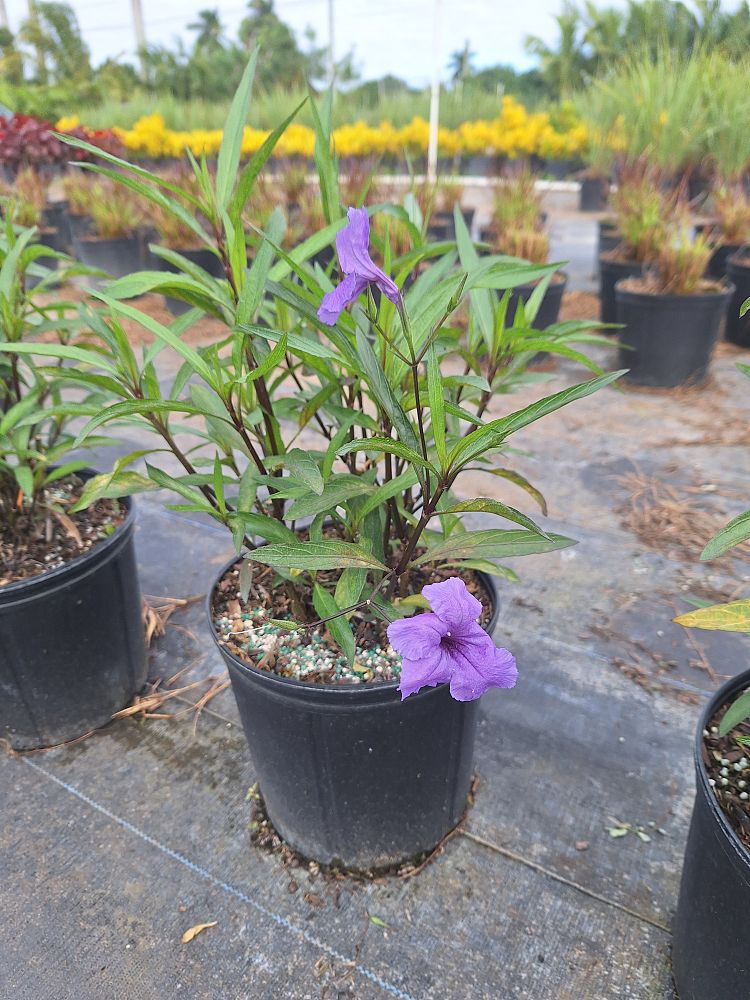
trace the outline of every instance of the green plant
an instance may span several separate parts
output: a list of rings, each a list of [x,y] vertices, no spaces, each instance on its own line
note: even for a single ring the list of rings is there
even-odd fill
[[[677,234],[659,249],[656,259],[656,274],[660,290],[664,293],[683,295],[695,294],[705,283],[705,273],[712,251],[712,245],[708,236],[702,233],[691,239],[689,227],[686,222],[676,224]]]
[[[142,200],[126,187],[113,183],[102,181],[91,188],[91,201],[89,205],[89,213],[91,217],[95,234],[101,238],[108,239],[130,237],[145,222],[144,206]]]
[[[549,238],[546,233],[537,231],[507,230],[498,235],[495,242],[497,250],[502,254],[523,259],[535,264],[543,264],[547,262],[549,254]]]
[[[743,598],[728,603],[702,607],[673,619],[682,626],[750,634],[750,598]],[[737,516],[724,527],[707,543],[701,554],[701,561],[709,561],[719,558],[750,539],[750,510]],[[723,736],[750,717],[750,690],[746,689],[739,694],[726,711],[719,726],[719,734]],[[750,364],[737,364],[739,371],[750,379]],[[750,299],[743,303],[741,314],[746,313],[750,307]]]
[[[338,167],[330,146],[330,99],[311,107],[317,130],[316,160],[324,227],[287,253],[280,248],[285,220],[274,211],[261,233],[252,266],[247,268],[242,220],[257,177],[286,123],[281,123],[262,149],[238,173],[241,131],[250,99],[253,58],[230,110],[214,177],[204,163],[192,162],[200,197],[107,153],[85,167],[120,183],[179,218],[222,259],[226,278],[217,279],[163,247],[153,251],[179,268],[179,274],[141,271],[94,293],[104,309],[85,311],[86,321],[99,339],[76,369],[85,382],[105,377],[115,400],[92,415],[77,436],[81,443],[105,423],[146,425],[159,439],[145,466],[151,483],[176,493],[178,510],[204,513],[230,530],[238,553],[246,553],[239,585],[245,594],[251,590],[255,563],[273,567],[296,621],[278,626],[306,631],[323,625],[351,661],[359,633],[373,621],[410,615],[424,567],[446,566],[461,572],[479,568],[513,579],[515,573],[488,560],[558,550],[573,541],[546,531],[520,510],[489,497],[463,499],[456,491],[466,472],[478,469],[517,486],[545,508],[541,493],[510,467],[509,439],[516,431],[614,381],[619,373],[605,374],[569,344],[590,339],[590,324],[564,324],[541,335],[530,326],[556,264],[537,267],[500,257],[478,258],[459,210],[454,213],[458,245],[426,243],[416,201],[383,207],[383,215],[405,227],[413,246],[395,259],[388,238],[373,241],[386,270],[376,268],[362,239],[362,214],[346,223],[338,189]],[[525,367],[535,351],[548,349],[579,361],[598,376],[499,417],[484,419],[493,396],[535,381]],[[338,237],[344,240],[338,266],[355,277],[351,311],[327,319],[320,301],[332,293],[330,278],[307,262]],[[167,327],[125,300],[146,291],[163,291],[195,307]],[[111,473],[91,480],[79,505],[93,502],[103,491],[140,489],[123,461]],[[181,335],[204,313],[226,325],[225,338],[208,347],[192,348]],[[539,286],[510,329],[504,321],[511,287],[535,279]],[[170,388],[163,389],[153,364],[157,352],[166,346],[184,361]],[[138,357],[125,336],[122,320],[135,321],[152,333],[159,346]],[[512,526],[476,531],[463,522],[471,512],[485,512]],[[385,290],[378,304],[371,291],[359,297],[360,266]],[[160,461],[165,450],[179,463],[179,475]],[[468,308],[468,336],[456,322],[461,308]],[[479,342],[487,361],[487,375],[477,374]],[[420,264],[430,258],[434,266],[419,273]]]
[[[94,190],[94,179],[80,170],[72,170],[65,174],[62,182],[64,194],[69,206],[70,213],[74,215],[88,215],[90,211]]]
[[[645,263],[653,262],[671,237],[671,217],[676,208],[676,193],[663,191],[660,174],[639,163],[638,169],[631,169],[621,180],[616,190],[610,193],[610,202],[615,213],[618,230],[627,253],[638,262]]]
[[[493,211],[493,226],[496,233],[500,236],[509,231],[535,232],[541,230],[541,199],[536,187],[536,179],[532,171],[527,168],[523,168],[503,177],[498,184],[495,191]]]
[[[49,298],[55,280],[76,273],[67,258],[35,243],[35,229],[18,229],[7,219],[0,234],[0,533],[12,539],[35,534],[48,517],[65,516],[49,487],[86,466],[86,461],[66,459],[75,439],[69,427],[72,417],[92,414],[104,399],[94,379],[75,402],[66,401],[62,392],[69,383],[69,372],[62,359],[73,362],[90,361],[92,354],[72,344],[73,335],[81,329],[73,303]],[[51,271],[43,262],[53,257],[62,265],[58,271]],[[47,292],[43,305],[36,296]]]
[[[732,244],[741,245],[750,240],[750,199],[742,183],[734,184],[717,184],[712,191],[711,200],[713,211],[717,219],[721,242]]]

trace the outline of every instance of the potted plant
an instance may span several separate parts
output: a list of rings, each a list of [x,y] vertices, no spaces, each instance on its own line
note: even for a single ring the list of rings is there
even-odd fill
[[[142,422],[160,437],[146,470],[152,482],[177,494],[181,510],[201,511],[231,531],[237,553],[210,587],[208,611],[217,646],[226,662],[270,819],[295,850],[321,861],[356,868],[382,867],[431,848],[460,820],[469,792],[478,698],[488,686],[511,687],[517,675],[512,654],[495,646],[488,633],[498,604],[489,574],[514,575],[490,561],[508,556],[556,551],[572,540],[545,531],[523,512],[490,498],[462,499],[456,491],[462,473],[474,467],[506,478],[539,500],[539,493],[517,473],[494,464],[513,432],[613,381],[619,373],[600,376],[497,419],[483,419],[493,388],[482,379],[455,374],[459,329],[450,321],[469,289],[479,297],[538,273],[529,264],[473,258],[461,213],[455,219],[468,266],[450,251],[403,292],[406,275],[420,262],[424,249],[376,264],[370,254],[368,209],[341,209],[330,137],[313,104],[324,230],[287,253],[266,231],[250,269],[245,268],[241,219],[246,199],[272,145],[267,143],[237,178],[239,141],[249,98],[251,64],[230,109],[215,174],[195,208],[209,219],[227,278],[221,281],[188,266],[171,292],[207,309],[227,323],[226,351],[191,348],[176,333],[120,299],[135,288],[158,287],[158,278],[133,276],[97,295],[112,315],[100,346],[122,398],[87,421],[80,440],[108,421]],[[115,336],[118,316],[138,321],[184,358],[184,368],[168,396]],[[130,180],[146,196],[181,214],[185,196],[139,170]],[[341,280],[337,285],[304,263],[335,236]],[[490,514],[511,527],[474,530],[463,518],[471,512]],[[169,473],[159,460],[167,449],[183,471]],[[104,157],[120,170],[134,172],[124,161]],[[127,486],[121,466],[113,482]]]
[[[750,248],[743,248],[727,259],[726,268],[727,277],[734,289],[728,308],[726,317],[725,334],[726,340],[744,347],[750,346],[750,315],[742,308],[743,304],[750,296]]]
[[[665,192],[660,182],[660,174],[640,164],[625,174],[617,188],[610,194],[610,202],[614,210],[619,241],[614,248],[601,253],[599,257],[600,303],[600,317],[603,323],[618,323],[615,296],[615,286],[621,279],[642,276],[645,268],[654,261],[667,236],[669,229],[669,220],[677,210],[677,194],[673,190]]]
[[[703,231],[708,233],[713,245],[713,250],[707,265],[707,276],[718,280],[728,275],[728,260],[750,241],[750,199],[743,183],[739,181],[731,184],[724,183],[715,185],[711,198],[713,221],[703,227]]]
[[[748,969],[747,942],[750,931],[750,704],[750,670],[746,670],[723,685],[711,698],[701,714],[695,742],[696,798],[689,830],[673,936],[673,972],[681,1000],[723,1000],[728,997],[741,997],[746,991]],[[750,601],[746,598],[726,604],[701,608],[674,619],[684,626],[747,633],[750,629]],[[713,560],[750,538],[750,510],[735,518],[706,545],[700,559]],[[748,365],[738,365],[743,374],[750,376]]]
[[[508,257],[519,258],[537,265],[547,264],[549,254],[549,238],[544,229],[544,216],[534,174],[526,167],[501,179],[496,189],[492,222],[488,236],[495,251]],[[536,315],[536,326],[543,330],[557,322],[567,279],[564,271],[554,271],[549,278]],[[513,290],[508,304],[512,315],[517,311],[519,302],[527,303],[538,284],[536,280],[520,286]]]
[[[37,305],[34,295],[51,290],[54,275],[40,262],[52,252],[34,243],[34,230],[17,230],[7,222],[0,240],[2,326],[0,330],[0,658],[0,739],[17,749],[54,745],[80,736],[106,723],[140,688],[145,681],[146,657],[134,551],[132,501],[105,489],[90,507],[85,502],[86,481],[91,474],[85,459],[71,457],[70,417],[80,414],[89,416],[100,407],[102,398],[96,379],[88,381],[78,373],[75,385],[84,392],[77,403],[64,402],[63,393],[72,373],[61,362],[87,356],[71,339],[80,328],[65,302]],[[29,291],[31,277],[38,279],[33,295]]]
[[[73,236],[74,252],[84,265],[97,268],[115,277],[123,277],[139,268],[142,261],[141,229],[145,220],[142,206],[129,188],[103,180],[92,186],[90,193],[90,228]]]
[[[80,170],[72,170],[65,174],[62,180],[62,185],[68,212],[68,219],[71,241],[84,235],[91,228],[91,218],[90,214],[93,194],[94,178]]]
[[[667,230],[665,241],[659,249],[655,267],[641,277],[626,278],[616,282],[615,293],[617,322],[623,325],[619,335],[621,360],[626,358],[629,369],[625,379],[636,384],[659,387],[672,387],[685,384],[698,385],[706,380],[713,348],[733,289],[725,283],[705,279],[704,274],[711,251],[707,236],[700,235],[691,241],[686,223],[678,221]]]

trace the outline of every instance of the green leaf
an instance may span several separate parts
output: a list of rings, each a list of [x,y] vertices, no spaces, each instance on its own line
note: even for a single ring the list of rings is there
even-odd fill
[[[98,500],[104,498],[115,499],[141,492],[152,491],[159,487],[150,479],[132,470],[123,470],[115,473],[101,474],[87,480],[77,501],[69,510],[73,513],[86,509]]]
[[[485,559],[466,559],[451,563],[446,563],[445,566],[453,566],[463,569],[470,569],[482,572],[502,578],[512,582],[519,582],[519,577],[513,570],[508,567],[504,567]]]
[[[288,544],[273,544],[254,550],[248,554],[248,558],[263,564],[285,569],[314,570],[325,570],[352,567],[377,569],[385,572],[386,567],[358,545],[337,540],[325,540],[318,542],[298,542],[294,545]]]
[[[675,622],[686,627],[694,627],[711,630],[718,630],[734,632],[750,632],[750,599],[744,599],[737,601],[701,608],[676,617]]]
[[[285,355],[287,346],[287,335],[285,333],[274,347],[258,365],[258,366],[241,379],[237,380],[239,382],[252,382],[270,373],[281,362]]]
[[[440,561],[451,561],[467,558],[501,558],[551,552],[577,544],[573,539],[550,533],[546,538],[531,531],[519,529],[504,530],[490,529],[456,534],[446,540],[432,547],[413,564],[418,565]]]
[[[329,480],[320,495],[300,498],[293,502],[287,513],[288,519],[298,519],[308,517],[313,517],[320,513],[331,511],[352,498],[373,491],[373,486],[360,478],[343,476]]]
[[[626,370],[619,370],[560,391],[504,417],[490,422],[472,432],[461,440],[454,448],[449,457],[451,467],[461,458],[465,462],[480,455],[490,447],[494,447],[512,433],[561,408],[579,399],[586,397],[619,378]]]
[[[359,359],[369,385],[377,401],[398,433],[401,442],[413,451],[419,451],[419,443],[413,426],[397,399],[364,331],[358,327],[356,334],[356,342]]]
[[[217,158],[216,181],[216,197],[218,208],[225,209],[228,205],[236,178],[240,159],[244,128],[247,119],[254,76],[258,55],[257,47],[251,55],[233,99],[224,124],[222,139]]]
[[[325,627],[344,654],[350,664],[354,663],[356,648],[354,635],[350,624],[344,615],[339,616],[325,623]],[[313,588],[313,603],[316,611],[321,619],[336,615],[341,609],[332,595],[316,582]]]
[[[732,704],[723,717],[719,726],[719,733],[722,737],[727,735],[729,731],[750,717],[750,691],[744,691]]]
[[[271,132],[243,169],[240,175],[230,207],[230,215],[234,217],[240,217],[257,178],[281,136],[306,102],[307,98],[303,100],[286,119]]]
[[[134,307],[116,300],[101,292],[91,291],[92,295],[106,304],[113,312],[133,320],[151,332],[161,341],[171,347],[189,363],[194,372],[206,381],[210,386],[214,387],[214,378],[211,370],[198,352],[186,344],[170,329]]]
[[[444,405],[441,375],[434,344],[432,344],[427,352],[426,361],[428,397],[431,416],[431,426],[437,454],[442,469],[446,468],[447,453],[445,439],[445,409]]]
[[[245,534],[260,537],[269,542],[288,544],[295,544],[298,540],[297,536],[284,524],[275,518],[253,512],[239,511],[232,514],[230,520],[235,520],[241,523]]]
[[[356,513],[356,521],[359,522],[365,518],[367,514],[384,504],[390,499],[417,485],[418,478],[414,470],[410,469],[392,479],[387,481],[377,488],[373,494],[366,499]]]
[[[0,343],[0,352],[19,354],[26,354],[44,357],[52,357],[100,368],[113,375],[117,374],[115,368],[105,362],[97,351],[74,346],[49,343]]]
[[[435,511],[435,516],[448,513],[477,512],[491,513],[505,518],[513,522],[521,525],[546,539],[551,537],[531,519],[516,509],[494,500],[486,498],[472,498]]]
[[[295,447],[284,456],[284,463],[292,477],[304,483],[318,496],[322,495],[324,488],[324,481],[319,467],[315,459],[308,453]]]
[[[706,561],[714,559],[750,538],[750,511],[746,511],[733,519],[708,542],[701,554],[701,560]]]
[[[320,196],[325,219],[329,224],[339,220],[341,213],[338,185],[338,168],[331,150],[332,88],[326,95],[323,107],[323,115],[320,114],[311,90],[309,92],[310,107],[316,139],[314,150],[314,157],[320,185]]]
[[[363,590],[367,580],[368,571],[364,569],[347,568],[342,572],[337,582],[334,597],[336,604],[341,608],[349,607],[357,603],[361,600]]]
[[[87,422],[77,436],[74,444],[77,448],[93,430],[106,423],[116,420],[138,415],[146,416],[156,413],[167,413],[178,412],[193,415],[203,415],[202,410],[185,402],[177,400],[168,400],[148,399],[146,400],[128,400],[106,406]]]
[[[357,451],[375,451],[384,452],[396,455],[414,464],[428,469],[438,475],[437,471],[434,466],[423,458],[421,454],[405,445],[400,441],[390,438],[378,436],[365,439],[357,439],[347,442],[338,449],[337,453],[341,455]]]

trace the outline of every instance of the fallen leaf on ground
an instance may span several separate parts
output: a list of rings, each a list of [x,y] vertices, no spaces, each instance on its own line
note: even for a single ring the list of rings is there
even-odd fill
[[[188,943],[194,939],[200,933],[207,929],[217,925],[218,921],[212,921],[195,925],[184,932],[182,936],[181,941],[183,944]]]

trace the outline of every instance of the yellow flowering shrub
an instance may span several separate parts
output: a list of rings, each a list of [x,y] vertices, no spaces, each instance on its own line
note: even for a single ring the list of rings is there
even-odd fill
[[[535,154],[548,159],[571,158],[584,152],[587,142],[586,130],[569,106],[557,108],[553,119],[548,112],[530,112],[514,97],[507,95],[502,98],[497,119],[464,122],[454,129],[439,127],[438,148],[441,156],[499,155],[511,158]],[[333,142],[339,155],[348,157],[383,156],[423,155],[428,151],[429,123],[419,116],[400,128],[386,121],[373,126],[361,121],[341,125],[333,131]],[[199,129],[180,131],[168,129],[161,114],[156,113],[139,118],[128,130],[116,126],[113,130],[129,152],[151,157],[181,157],[188,148],[195,155],[216,155],[221,142],[221,131]],[[273,152],[275,156],[295,156],[311,158],[316,140],[313,130],[304,124],[292,123],[282,136]],[[243,134],[242,153],[248,157],[259,149],[270,132],[246,126]],[[81,124],[77,117],[69,116],[56,123],[59,129],[71,129]]]

